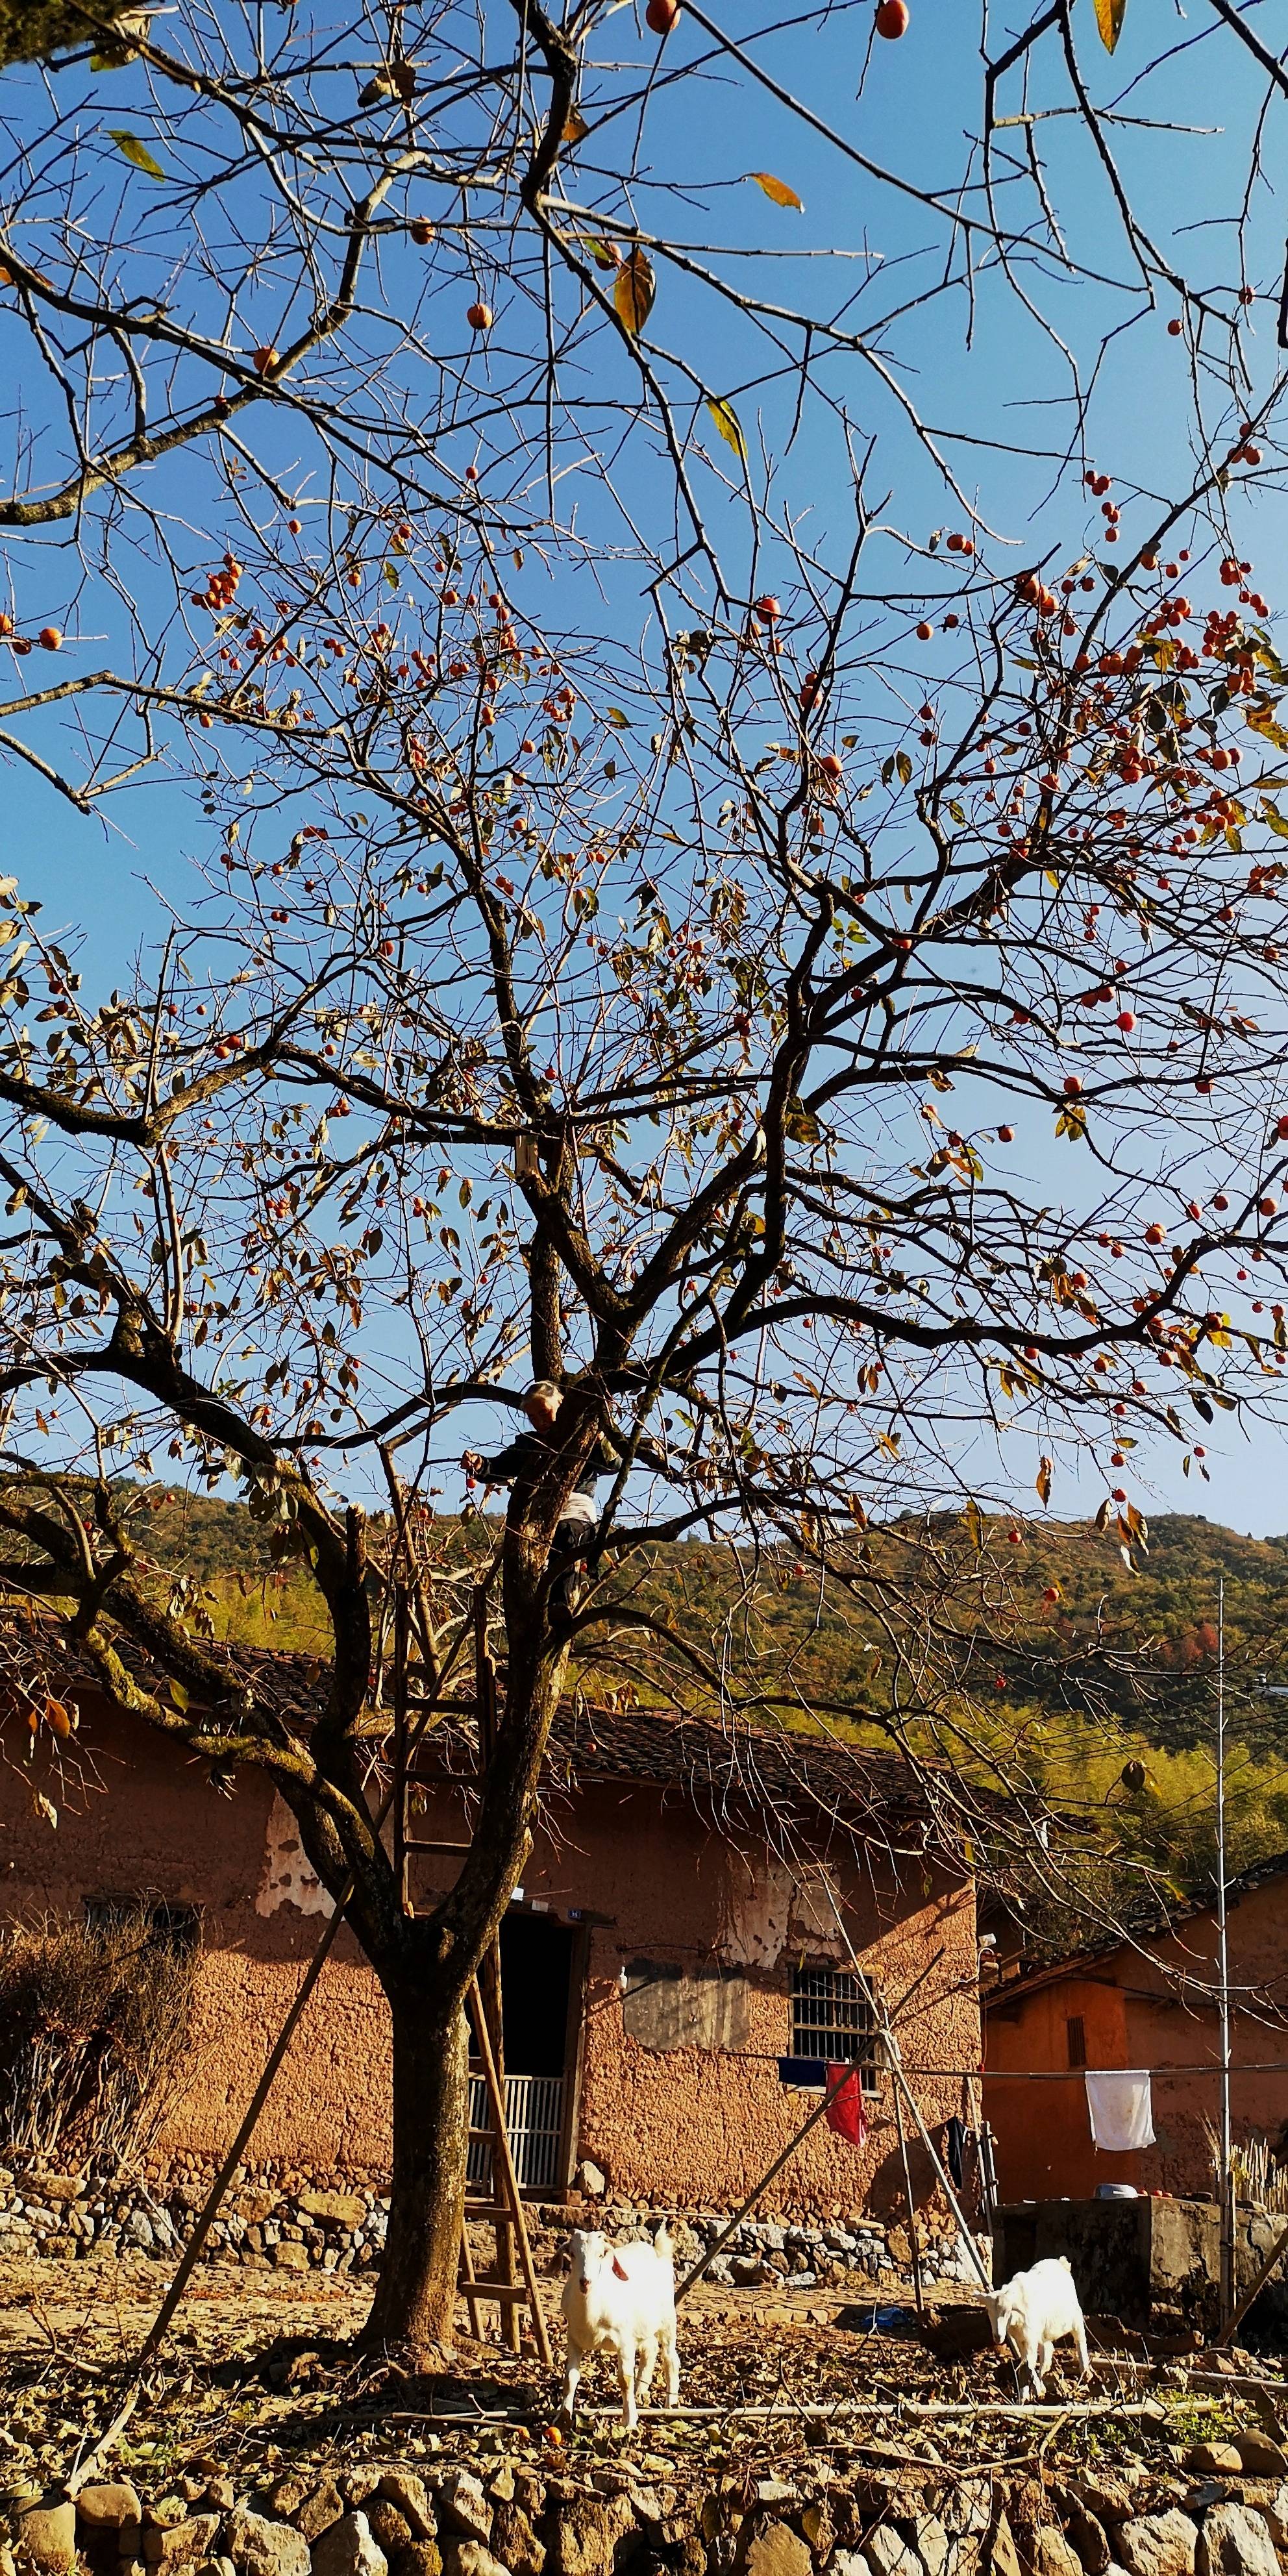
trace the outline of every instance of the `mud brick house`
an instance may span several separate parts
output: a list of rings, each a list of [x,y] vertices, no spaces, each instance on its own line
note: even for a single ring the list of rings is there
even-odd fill
[[[902,2190],[889,2078],[878,2070],[874,1998],[895,2015],[905,2059],[932,2134],[969,2109],[963,2071],[980,2066],[974,1890],[967,1863],[936,1827],[924,1790],[898,1758],[647,1713],[566,1704],[554,1733],[536,1848],[503,1928],[504,2023],[510,2120],[522,2179],[545,2199],[559,2196],[592,2163],[613,2194],[682,2208],[736,2203],[800,2123],[811,2097],[782,2084],[778,2058],[868,2055],[869,2137],[858,2149],[819,2123],[765,2207],[807,2213],[894,2209]],[[200,1944],[189,2079],[161,2144],[203,2160],[224,2150],[296,1988],[330,1901],[308,1869],[289,1811],[262,1775],[240,1771],[231,1797],[215,1793],[203,1764],[105,1707],[87,1676],[70,1671],[64,1689],[80,1703],[80,1792],[63,1796],[57,1832],[36,1820],[23,1779],[0,1769],[0,1914],[87,1916],[142,1899],[155,1909],[160,1934]],[[371,2179],[387,2162],[389,2059],[385,2006],[375,1979],[345,1931],[330,1957],[256,2134],[256,2158]],[[470,1813],[471,1721],[460,1716],[437,1725],[418,1759],[426,1778],[413,1831],[425,1841],[458,1839]],[[264,1659],[291,1694],[317,1688],[303,1662]],[[423,1857],[412,1894],[423,1902],[451,1859]],[[835,1889],[858,1965],[840,1935],[828,1888]],[[930,2188],[930,2164],[918,2150],[920,2187]]]
[[[1087,2196],[1106,2180],[1180,2194],[1210,2195],[1213,2177],[1205,2124],[1218,2121],[1219,2027],[1212,1990],[1217,1978],[1217,1936],[1212,1908],[1204,1905],[1149,1924],[1115,1945],[1041,1966],[1010,1962],[985,2002],[985,2113],[994,2131],[999,2187],[1004,2201]],[[1288,1853],[1256,1864],[1228,1885],[1228,1946],[1232,2009],[1232,2113],[1235,2143],[1263,2136],[1279,2151],[1288,2121]],[[1084,2079],[1086,2068],[1150,2069],[1155,2146],[1138,2152],[1105,2153],[1092,2145]]]

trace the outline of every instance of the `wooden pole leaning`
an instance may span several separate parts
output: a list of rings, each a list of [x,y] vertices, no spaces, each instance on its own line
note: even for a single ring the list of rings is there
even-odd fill
[[[790,2160],[805,2137],[824,2116],[853,2073],[861,2071],[856,2061],[841,2070],[834,2082],[824,2090],[822,2098],[770,2165],[706,2252],[677,2285],[676,2294],[677,2304],[704,2274],[771,2183]]]
[[[913,2194],[906,2133],[898,2084],[894,2088],[894,2106],[905,2193],[915,2303],[918,2319],[924,2318],[925,2305],[915,2204]]]
[[[1256,2273],[1250,2286],[1236,2305],[1217,2337],[1217,2348],[1228,2346],[1258,2296],[1288,2251],[1288,2225],[1281,2233]]]

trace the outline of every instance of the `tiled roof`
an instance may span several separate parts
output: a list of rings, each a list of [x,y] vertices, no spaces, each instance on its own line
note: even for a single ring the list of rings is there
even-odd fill
[[[1089,1940],[1084,1947],[1068,1951],[1058,1959],[1041,1958],[1030,1963],[1021,1957],[1008,1966],[984,1998],[986,2012],[1069,1977],[1083,1977],[1096,1967],[1120,1957],[1124,1951],[1135,1956],[1144,1942],[1164,1940],[1188,1924],[1215,1913],[1216,1889],[1209,1894],[1179,1900],[1169,1909],[1158,1908],[1132,1916],[1111,1940]],[[1265,1856],[1226,1881],[1227,1908],[1235,1906],[1242,1897],[1288,1873],[1288,1852],[1282,1851]]]
[[[817,1851],[835,1834],[877,1836],[893,1850],[960,1855],[960,1827],[933,1771],[921,1775],[900,1756],[776,1729],[718,1723],[659,1710],[595,1707],[575,1694],[561,1703],[551,1734],[544,1778],[547,1796],[603,1782],[646,1783],[681,1793],[723,1831],[744,1833],[755,1819],[792,1827],[802,1843]],[[415,1766],[427,1776],[469,1776],[475,1762],[473,1723],[456,1719],[436,1726],[428,1736]]]
[[[921,1856],[930,1853],[968,1869],[963,1820],[946,1772],[908,1762],[901,1755],[738,1721],[727,1725],[663,1710],[596,1706],[575,1691],[562,1701],[553,1726],[542,1781],[543,1796],[550,1801],[597,1782],[648,1783],[683,1796],[721,1832],[744,1835],[753,1829],[817,1855],[839,1838],[877,1842],[892,1855]],[[25,1658],[38,1665],[42,1685],[74,1700],[93,1696],[101,1689],[92,1664],[48,1612],[0,1612],[1,1660],[16,1679]],[[308,1727],[320,1712],[329,1667],[317,1658],[236,1647],[220,1651],[233,1687],[250,1687],[256,1700],[295,1725]],[[467,1779],[476,1771],[475,1728],[469,1703],[459,1698],[428,1729],[415,1761],[422,1775]],[[119,1638],[121,1655],[146,1686],[155,1678],[145,1651]],[[1007,1802],[985,1798],[982,1804],[1000,1810]]]

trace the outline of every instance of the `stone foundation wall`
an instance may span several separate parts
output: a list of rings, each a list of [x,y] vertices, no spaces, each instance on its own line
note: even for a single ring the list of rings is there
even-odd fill
[[[73,2262],[99,2250],[175,2260],[203,2203],[207,2178],[96,2182],[87,2175],[35,2174],[0,2166],[0,2260],[28,2255]],[[202,2259],[238,2263],[248,2268],[349,2273],[377,2267],[387,2231],[389,2194],[374,2185],[337,2189],[297,2174],[287,2184],[265,2174],[244,2177],[231,2189],[209,2235]],[[907,2229],[857,2217],[847,2223],[751,2216],[709,2268],[712,2282],[808,2289],[817,2285],[902,2289],[910,2276]],[[569,2230],[590,2222],[618,2240],[656,2228],[659,2210],[633,2202],[532,2204],[527,2214],[537,2268],[548,2275],[562,2270]],[[932,2210],[918,2219],[925,2286],[973,2278],[948,2226]],[[666,2214],[680,2270],[697,2260],[723,2231],[729,2214],[709,2209]],[[475,2229],[480,2270],[487,2270],[492,2231]]]

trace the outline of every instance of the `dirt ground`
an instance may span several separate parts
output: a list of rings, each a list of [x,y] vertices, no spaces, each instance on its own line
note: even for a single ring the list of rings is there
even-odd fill
[[[469,2339],[463,2306],[457,2347],[433,2377],[354,2356],[351,2342],[366,2313],[371,2283],[215,2265],[199,2271],[163,2352],[139,2383],[132,2368],[169,2276],[155,2261],[93,2260],[0,2266],[0,2487],[54,2487],[84,2464],[138,2386],[130,2415],[101,2459],[151,2496],[200,2491],[215,2469],[248,2492],[298,2468],[337,2473],[375,2459],[506,2454],[567,2475],[623,2456],[613,2391],[604,2365],[587,2371],[585,2416],[563,2441],[554,2425],[559,2373]],[[1067,2376],[1051,2385],[1058,2409],[1020,2408],[1008,2358],[989,2350],[954,2366],[937,2360],[916,2335],[912,2313],[832,2297],[699,2288],[681,2310],[682,2405],[674,2415],[650,2410],[629,2447],[631,2466],[685,2487],[736,2475],[763,2479],[808,2465],[815,2479],[932,2460],[957,2472],[1038,2470],[1056,2454],[1087,2459],[1127,2452],[1174,2476],[1180,2447],[1237,2423],[1281,2428],[1288,2405],[1281,2360],[1242,2354],[1149,2360],[1142,2347],[1097,2355],[1090,2385]],[[558,2281],[541,2283],[559,2359]]]

